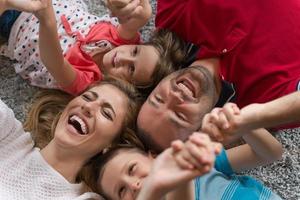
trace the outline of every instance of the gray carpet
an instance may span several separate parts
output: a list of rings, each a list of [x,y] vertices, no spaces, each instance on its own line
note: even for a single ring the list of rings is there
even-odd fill
[[[300,145],[300,129],[295,129],[291,130],[286,130],[275,133],[277,138],[283,145],[285,150],[283,159],[271,165],[254,169],[246,172],[247,175],[250,175],[255,177],[271,188],[276,192],[284,199],[295,200],[300,199],[300,153],[299,149]],[[29,102],[32,96],[37,90],[37,89],[30,86],[18,76],[15,73],[11,65],[11,61],[0,56],[0,97],[5,102],[13,109],[18,119],[23,120],[24,116],[26,102]],[[89,6],[91,11],[96,14],[101,15],[107,12],[103,5],[102,1],[98,0],[87,0]],[[149,36],[151,29],[153,29],[153,18],[151,21],[141,32],[145,41]],[[155,8],[155,1],[152,0],[153,8]]]

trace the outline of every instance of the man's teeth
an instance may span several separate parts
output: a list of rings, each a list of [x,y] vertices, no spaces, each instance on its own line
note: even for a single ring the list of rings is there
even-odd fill
[[[193,97],[193,93],[185,84],[181,83],[178,84],[178,85],[186,95],[191,96]]]
[[[70,118],[71,122],[77,121],[76,122],[80,124],[80,127],[83,134],[87,134],[87,126],[83,120],[77,116],[75,115],[74,115]]]

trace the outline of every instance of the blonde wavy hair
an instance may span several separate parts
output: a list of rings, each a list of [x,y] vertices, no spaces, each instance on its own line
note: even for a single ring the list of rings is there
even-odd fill
[[[43,148],[53,139],[53,135],[59,118],[62,112],[68,104],[74,97],[61,91],[55,90],[41,90],[35,97],[32,103],[26,118],[23,126],[25,130],[31,132],[36,147]],[[128,100],[127,112],[120,131],[117,137],[114,141],[112,145],[133,140],[136,141],[135,131],[136,129],[136,119],[141,103],[141,98],[139,94],[132,85],[124,81],[111,77],[107,77],[103,80],[95,83],[88,87],[87,90],[93,87],[106,84],[110,84],[117,88],[121,91],[127,96]]]

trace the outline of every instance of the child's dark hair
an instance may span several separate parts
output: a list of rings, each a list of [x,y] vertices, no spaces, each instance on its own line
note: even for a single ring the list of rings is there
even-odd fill
[[[120,144],[116,146],[110,148],[108,151],[101,155],[96,156],[92,159],[89,162],[85,168],[85,170],[83,178],[84,181],[91,190],[99,194],[107,200],[111,199],[107,196],[107,195],[102,189],[100,183],[102,179],[104,171],[106,168],[107,163],[111,160],[118,154],[122,151],[135,151],[139,152],[143,154],[147,154],[143,150],[143,148],[140,143],[138,143],[134,145],[132,144]]]
[[[144,94],[149,94],[156,85],[166,76],[175,71],[179,69],[184,61],[187,54],[187,48],[188,48],[187,44],[174,33],[165,29],[157,29],[153,34],[149,41],[143,44],[146,45],[150,45],[154,47],[159,54],[159,58],[158,62],[155,67],[154,71],[151,77],[152,81],[151,84],[143,87],[138,87],[140,91]]]

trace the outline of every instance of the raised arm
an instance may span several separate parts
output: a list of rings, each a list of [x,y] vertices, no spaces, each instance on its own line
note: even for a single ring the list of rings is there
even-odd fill
[[[210,171],[214,164],[215,156],[221,149],[219,144],[213,142],[205,135],[197,133],[198,134],[194,135],[185,143],[178,141],[170,148],[161,153],[155,160],[150,173],[145,181],[137,199],[149,200],[165,198],[166,199],[174,200],[189,199],[194,199],[194,189],[192,180],[196,177],[204,174]]]
[[[227,156],[232,168],[236,172],[241,171],[259,166],[265,165],[276,161],[281,159],[283,151],[282,146],[267,130],[263,129],[257,129],[245,134],[243,138],[246,144],[235,147],[227,150]]]
[[[69,86],[75,79],[75,72],[73,68],[64,58],[58,37],[56,21],[51,0],[1,0],[0,5],[2,10],[10,9],[14,9],[22,11],[30,12],[34,13],[39,20],[39,41],[40,53],[41,59],[43,63],[54,78],[61,86]]]
[[[179,166],[183,169],[191,169],[189,170],[197,169],[199,172],[198,176],[201,176],[207,173],[213,168],[216,154],[219,154],[223,146],[219,143],[212,142],[209,137],[205,134],[197,132],[194,132],[185,143],[179,140],[172,142],[173,153],[174,152],[173,156]],[[177,188],[167,194],[167,200],[182,200],[180,199],[190,200],[188,199],[195,200],[195,192],[194,181],[193,180],[177,186]]]
[[[243,118],[242,126],[248,123],[249,128],[273,127],[279,125],[295,122],[300,122],[300,92],[295,92],[290,94],[269,102],[261,104],[251,104],[241,109],[241,113]]]
[[[254,129],[261,128],[268,128],[289,123],[300,122],[300,92],[295,92],[290,94],[269,102],[261,104],[251,104],[245,107],[240,110],[240,114],[236,115],[231,115],[228,112],[228,121],[223,123],[226,124],[226,131],[237,134],[247,132]],[[239,109],[236,105],[232,103],[228,103],[223,107],[234,107],[239,110]],[[222,134],[216,134],[215,136],[222,139]],[[227,108],[223,111],[227,112]]]
[[[75,80],[76,76],[74,68],[70,64],[63,56],[58,36],[55,16],[51,0],[43,0],[46,1],[48,6],[44,9],[39,10],[34,13],[39,20],[39,46],[41,59],[46,68],[58,83],[60,85],[64,87],[68,86]]]
[[[107,0],[107,6],[111,11],[114,16],[118,17],[120,24],[118,27],[118,31],[121,37],[124,39],[128,40],[136,38],[138,32],[140,28],[141,28],[148,22],[150,18],[152,13],[152,9],[149,0],[131,0],[133,1],[125,0]]]
[[[245,140],[246,144],[235,147],[227,150],[227,156],[233,170],[235,171],[239,171],[252,168],[260,165],[264,165],[275,161],[281,158],[283,150],[282,151],[282,146],[267,130],[263,129],[258,129],[246,132],[231,132],[228,126],[228,121],[233,117],[241,114],[236,106],[228,104],[221,109],[217,108],[215,109],[209,114],[204,117],[202,129],[208,134],[215,138],[219,138],[215,136],[221,134],[223,138],[231,137],[235,135],[242,137]]]

